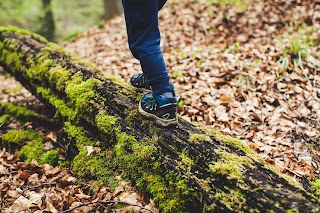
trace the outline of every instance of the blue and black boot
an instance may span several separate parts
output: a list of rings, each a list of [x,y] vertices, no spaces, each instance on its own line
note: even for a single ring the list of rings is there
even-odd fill
[[[148,85],[146,81],[146,78],[144,74],[140,74],[136,75],[133,75],[130,80],[130,85],[136,90],[142,92],[151,92],[151,86]]]
[[[143,96],[139,103],[139,112],[144,116],[153,119],[157,123],[161,125],[162,126],[166,126],[173,125],[178,123],[177,114],[177,99],[174,92],[173,91],[168,93],[168,92],[161,95],[157,95],[150,93]]]

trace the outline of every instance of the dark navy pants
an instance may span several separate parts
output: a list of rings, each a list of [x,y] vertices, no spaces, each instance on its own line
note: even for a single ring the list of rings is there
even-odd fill
[[[160,33],[158,23],[158,11],[163,7],[167,0],[122,0],[126,23],[129,47],[134,57],[139,60],[144,74],[145,74],[148,84],[152,86],[152,92],[155,94],[159,94],[173,90],[173,86],[170,82],[170,78],[167,71],[160,45]]]

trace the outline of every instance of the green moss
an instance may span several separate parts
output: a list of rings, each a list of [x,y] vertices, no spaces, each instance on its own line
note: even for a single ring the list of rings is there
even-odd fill
[[[213,212],[214,210],[214,205],[213,204],[211,205],[204,204],[204,208],[203,212],[206,212],[204,213],[209,212]]]
[[[3,103],[1,104],[0,105],[0,112],[8,114],[13,117],[19,120],[19,121],[26,122],[32,120],[36,118],[40,118],[42,116],[35,112],[24,107],[13,105],[15,104],[9,103]]]
[[[245,170],[244,164],[245,165],[253,168],[253,161],[251,158],[244,156],[237,156],[239,155],[229,153],[223,150],[216,150],[216,152],[220,157],[220,158],[217,162],[213,162],[213,163],[209,165],[209,171],[213,174],[218,174],[225,175],[227,178],[232,179],[236,179],[240,181],[244,180],[243,174]]]
[[[284,174],[282,174],[279,168],[272,165],[267,165],[265,161],[259,156],[252,151],[245,143],[238,139],[223,135],[223,134],[213,129],[204,127],[204,125],[199,123],[194,123],[200,130],[211,136],[213,136],[217,138],[217,139],[245,152],[250,158],[260,163],[278,175],[286,180],[291,184],[295,186],[300,189],[302,189],[301,185],[299,184],[290,177]]]
[[[189,141],[192,143],[201,143],[207,141],[211,140],[210,139],[210,137],[208,135],[204,134],[190,134]]]
[[[299,209],[295,208],[291,209],[290,209],[285,212],[287,213],[299,213]]]
[[[214,136],[217,140],[224,142],[230,145],[235,148],[239,149],[246,153],[249,157],[262,164],[265,165],[265,161],[260,157],[256,154],[255,154],[253,150],[242,141],[238,139],[234,138],[230,136],[223,135],[223,134],[211,128],[206,127],[202,124],[196,123],[194,123],[200,130],[204,132],[208,135],[210,136]]]
[[[55,107],[56,111],[55,117],[69,118],[70,120],[74,120],[76,117],[76,113],[74,110],[67,106],[65,102],[57,97],[51,93],[51,90],[43,87],[37,87],[37,93],[47,100],[49,101],[49,103]]]
[[[48,53],[39,52],[36,57],[30,56],[31,57],[27,58],[27,61],[30,66],[30,68],[26,70],[26,73],[29,78],[35,80],[37,80],[43,83],[43,86],[49,77],[49,69],[55,65],[55,63],[53,60],[49,59],[49,57]]]
[[[71,165],[70,161],[66,160],[58,160],[58,164],[62,169],[66,169],[70,170],[67,168],[70,168],[70,163]]]
[[[18,28],[14,26],[0,26],[0,32],[7,33],[15,33],[23,35],[29,35],[43,42],[47,42],[47,40],[43,37],[37,34],[31,33],[30,31]]]
[[[127,143],[120,142],[115,146],[117,151],[115,152],[116,156],[113,162],[121,162],[119,165],[119,170],[124,172],[129,179],[134,180],[137,188],[141,191],[145,191],[152,195],[152,197],[159,205],[163,213],[164,212],[185,212],[183,208],[187,202],[192,203],[193,197],[190,189],[187,185],[184,178],[176,174],[170,172],[164,173],[161,171],[159,162],[162,162],[157,156],[158,151],[155,145],[151,143],[147,140],[143,140],[138,142],[135,139],[131,138],[125,142]]]
[[[30,141],[24,146],[22,148],[19,152],[19,156],[26,161],[26,164],[28,164],[34,159],[36,159],[38,161],[41,156],[42,156],[44,151],[43,152],[44,144],[42,138],[37,138],[35,139]]]
[[[28,142],[29,141],[39,138],[39,133],[33,130],[9,130],[9,131],[2,135],[2,145],[3,145],[10,148],[10,149],[16,146],[22,145]]]
[[[64,122],[64,130],[67,134],[69,139],[76,142],[75,143],[80,152],[73,160],[73,164],[72,171],[80,180],[87,181],[92,180],[96,180],[94,185],[93,190],[97,190],[101,185],[107,184],[110,186],[115,186],[117,182],[115,173],[113,170],[114,167],[112,159],[112,151],[104,150],[97,154],[91,153],[88,157],[87,152],[87,146],[95,146],[95,142],[87,135],[85,130],[81,127],[75,125],[70,122]],[[111,155],[110,159],[106,159],[106,155]]]
[[[109,81],[110,80],[115,83],[122,87],[127,89],[128,90],[132,92],[135,92],[136,93],[131,86],[127,83],[126,83],[122,80],[111,75],[103,74],[105,78],[106,77]]]
[[[138,92],[134,90],[131,87],[130,89],[126,88],[122,88],[118,93],[120,97],[121,96],[127,99],[128,98],[132,100],[137,102],[140,101],[144,94],[140,92]],[[115,83],[117,84],[116,81]]]
[[[62,117],[64,121],[67,121],[64,128],[71,139],[76,141],[76,145],[80,152],[74,159],[72,171],[81,180],[95,180],[99,183],[110,183],[114,182],[113,178],[120,172],[133,181],[140,191],[144,191],[151,195],[156,202],[159,203],[162,212],[184,212],[186,204],[191,204],[196,198],[192,191],[188,186],[187,182],[188,178],[165,170],[160,168],[160,163],[166,160],[159,156],[159,149],[154,145],[158,140],[158,136],[161,129],[151,121],[141,120],[142,127],[147,129],[153,137],[138,142],[133,136],[129,135],[122,130],[117,118],[109,114],[106,109],[101,109],[105,100],[96,92],[96,88],[104,83],[95,79],[85,79],[81,72],[71,69],[71,75],[65,72],[65,68],[57,66],[55,62],[50,59],[50,54],[58,54],[65,51],[54,44],[48,43],[37,55],[36,58],[32,57],[27,58],[27,62],[30,67],[28,69],[24,67],[23,74],[29,76],[32,81],[37,82],[42,82],[37,87],[37,93],[55,107],[56,111],[56,116]],[[78,117],[87,119],[87,121],[97,126],[102,135],[107,135],[105,142],[116,145],[112,150],[105,149],[107,146],[101,146],[101,153],[91,153],[88,157],[86,146],[94,146],[94,143],[81,128],[77,127]],[[41,149],[41,142],[35,140],[28,146],[24,147],[23,154],[28,159],[35,157],[34,153],[40,156],[44,155],[36,151]],[[142,94],[138,93],[133,90],[126,84],[112,77],[108,79],[123,87],[121,91],[126,97],[138,99]],[[16,56],[13,51],[0,55],[15,64],[13,60]],[[62,100],[49,87],[67,94],[66,100]],[[191,165],[185,152],[181,157],[184,165]],[[85,63],[73,56],[69,58],[75,63]],[[48,153],[47,159],[55,154],[53,153]],[[94,120],[89,120],[93,117],[88,115],[96,115]],[[17,72],[22,70],[16,68]]]
[[[49,164],[53,166],[57,165],[58,161],[58,154],[59,154],[57,150],[50,150],[46,152],[39,158],[38,163],[43,164]]]
[[[194,165],[195,164],[193,160],[189,157],[188,152],[185,150],[183,150],[179,155],[181,165],[181,169],[182,168],[188,171],[191,171],[191,169]]]
[[[139,109],[127,109],[123,112],[126,114],[125,122],[127,122],[125,123],[131,126],[135,120],[139,119],[140,118],[142,117],[140,115],[139,117],[138,110]]]
[[[161,132],[161,128],[152,121],[147,119],[142,119],[142,121],[141,126],[147,130],[151,135],[157,134],[159,137],[160,139],[161,137],[161,135],[159,133]]]
[[[161,132],[161,128],[152,121],[147,119],[144,119],[140,114],[138,111],[138,109],[129,109],[125,111],[126,116],[125,120],[127,125],[132,125],[135,121],[140,122],[141,122],[141,126],[145,129],[153,136],[157,136],[157,140],[163,137],[159,134]]]
[[[30,129],[28,130],[10,130],[4,134],[3,134],[1,138],[2,144],[10,150],[22,147],[19,152],[19,156],[26,161],[27,164],[31,162],[34,158],[40,163],[47,163],[52,165],[56,165],[57,161],[58,152],[55,150],[51,150],[46,152],[42,149],[44,148],[43,135],[36,131]]]
[[[0,50],[4,50],[4,46],[5,46],[4,42],[0,41]]]
[[[295,180],[291,177],[285,174],[281,173],[281,172],[280,168],[273,165],[269,165],[265,164],[264,166],[268,169],[275,173],[279,176],[287,181],[287,182],[296,187],[299,189],[300,189],[304,190],[302,186]]]
[[[13,44],[12,43],[8,44],[5,43],[8,41],[5,41],[0,43],[0,47],[3,49],[0,48],[0,61],[4,62],[13,69],[11,71],[18,70],[21,68],[21,60],[24,56],[21,52],[17,51],[17,47]]]
[[[73,166],[72,170],[73,174],[77,176],[80,180],[88,181],[89,180],[100,180],[100,182],[102,182],[106,184],[115,183],[115,179],[116,175],[114,171],[110,169],[113,167],[112,162],[106,160],[106,157],[107,151],[101,151],[101,152],[97,154],[93,154],[93,153],[88,156],[87,153],[88,153],[86,147],[83,147],[80,151],[78,155],[74,158],[73,162]]]
[[[92,139],[88,137],[85,130],[81,127],[80,126],[76,126],[69,122],[66,122],[65,121],[63,130],[67,133],[69,139],[74,141],[77,143],[75,143],[78,149],[80,149],[86,146],[94,146],[95,144],[95,142],[91,140]]]
[[[3,114],[5,115],[1,115],[0,118],[0,127],[5,123],[7,122],[5,121],[9,120],[7,119],[11,117],[7,114]]]
[[[119,155],[121,153],[126,149],[132,147],[128,147],[129,143],[132,142],[136,142],[135,137],[129,135],[124,132],[118,131],[116,134],[117,139],[117,143],[114,148],[115,152]],[[141,154],[143,155],[144,151],[145,150],[141,150]]]
[[[97,126],[100,131],[105,133],[110,134],[115,131],[115,130],[117,127],[117,121],[118,119],[116,117],[108,115],[108,112],[105,110],[101,110],[96,116],[95,121]]]
[[[52,86],[55,86],[57,90],[62,91],[64,90],[67,84],[71,78],[71,72],[63,68],[59,65],[56,66],[50,69],[50,73],[49,82]]]
[[[241,209],[243,209],[245,204],[246,204],[246,199],[239,189],[231,189],[230,191],[226,192],[222,191],[221,189],[217,189],[215,195],[215,199],[218,200],[222,203],[228,208],[236,212],[245,212]]]
[[[93,113],[93,109],[99,107],[99,105],[96,100],[97,100],[98,96],[94,88],[102,84],[102,82],[96,79],[91,78],[85,81],[83,81],[81,75],[76,74],[71,81],[68,82],[65,91],[73,106],[75,107],[76,113],[81,113],[85,118],[88,112],[89,113]]]
[[[63,48],[55,43],[51,42],[46,42],[46,45],[42,50],[46,52],[50,52],[54,51],[55,52],[60,52],[60,53],[69,55],[72,53],[69,53]],[[72,55],[76,56],[75,54]]]
[[[319,178],[311,182],[310,183],[311,187],[314,193],[314,195],[320,199],[320,178]]]

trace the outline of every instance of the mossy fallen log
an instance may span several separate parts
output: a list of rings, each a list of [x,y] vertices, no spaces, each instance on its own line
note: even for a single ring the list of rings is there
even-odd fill
[[[30,121],[34,123],[42,124],[43,126],[47,126],[51,128],[53,128],[57,125],[53,119],[50,119],[33,111],[34,110],[30,110],[25,107],[21,106],[17,106],[9,102],[7,103],[0,103],[0,116],[3,116],[5,122],[5,118],[8,116],[14,117],[16,119],[22,122],[25,122]],[[1,118],[0,120],[0,125],[1,123]]]
[[[8,151],[12,152],[19,151],[18,156],[28,164],[34,159],[41,164],[46,163],[55,166],[58,162],[58,150],[51,148],[45,148],[46,143],[51,144],[45,138],[43,133],[30,128],[24,129],[5,129],[12,122],[11,118],[21,122],[24,124],[28,123],[28,125],[33,124],[35,129],[42,128],[54,128],[58,125],[53,120],[45,116],[41,115],[34,111],[25,107],[16,105],[11,103],[0,103],[0,128],[5,127],[4,129],[0,129],[0,146],[5,147]]]
[[[162,128],[142,118],[137,112],[137,101],[142,95],[132,90],[128,85],[112,77],[105,76],[92,65],[68,53],[57,45],[48,42],[41,37],[22,30],[10,27],[0,27],[0,65],[19,81],[45,104],[53,110],[65,133],[75,152],[73,172],[80,178],[89,179],[95,179],[104,183],[112,182],[112,178],[115,174],[119,174],[131,180],[140,191],[145,192],[158,204],[162,212],[320,212],[320,202],[292,181],[267,165],[239,140],[223,136],[212,130],[192,124],[180,118],[178,126]],[[99,152],[88,154],[87,147],[99,147]]]

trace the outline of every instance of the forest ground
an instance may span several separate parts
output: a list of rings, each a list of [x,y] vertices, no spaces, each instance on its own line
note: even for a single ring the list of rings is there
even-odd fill
[[[205,1],[186,1],[170,0],[160,14],[160,24],[162,35],[162,46],[168,69],[180,100],[179,102],[180,114],[191,121],[202,122],[226,134],[242,139],[267,162],[280,168],[281,172],[293,177],[307,189],[309,188],[308,181],[319,178],[320,168],[320,75],[319,55],[320,51],[320,4],[315,1],[267,1],[251,0],[248,5],[212,5]],[[113,191],[107,186],[90,195],[91,182],[76,184],[69,169],[53,168],[41,165],[37,167],[36,163],[27,166],[15,156],[3,151],[0,155],[0,168],[9,172],[0,178],[14,184],[8,188],[1,187],[6,193],[8,199],[2,201],[9,211],[13,206],[35,197],[35,206],[39,205],[39,193],[48,200],[57,199],[56,207],[45,204],[46,208],[61,209],[61,202],[72,207],[96,198],[100,195],[100,199],[119,199],[125,202],[137,204],[143,203],[143,195],[138,195],[128,182],[121,184]],[[132,74],[139,73],[141,69],[137,60],[133,59],[127,45],[125,25],[123,17],[117,17],[99,27],[93,27],[66,45],[66,49],[94,63],[102,70],[128,81]],[[39,112],[43,112],[45,108],[27,91],[20,86],[15,80],[5,75],[2,70],[0,77],[0,102],[11,102],[26,106]],[[31,187],[23,189],[24,194],[20,195],[18,185],[25,181],[25,171],[32,171],[27,179],[46,182],[50,179],[68,174],[70,188],[51,187],[45,184],[35,190]],[[11,129],[22,129],[33,128],[44,133],[51,144],[56,147],[56,130],[30,123],[23,124],[12,118],[10,123],[0,126],[0,135]],[[33,172],[40,166],[47,180],[39,180],[40,174]],[[20,165],[16,173],[12,173],[12,165]],[[65,158],[62,149],[59,158]]]

